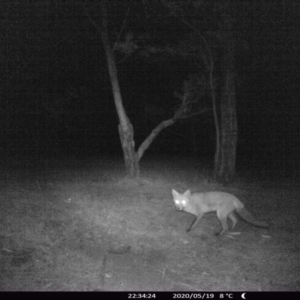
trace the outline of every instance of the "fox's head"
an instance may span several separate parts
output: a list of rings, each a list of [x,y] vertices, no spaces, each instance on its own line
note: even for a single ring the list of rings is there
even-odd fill
[[[190,190],[188,190],[182,194],[179,193],[173,189],[172,191],[174,204],[175,204],[176,209],[180,211],[181,210],[185,210],[185,209],[189,202],[190,196],[191,195]]]

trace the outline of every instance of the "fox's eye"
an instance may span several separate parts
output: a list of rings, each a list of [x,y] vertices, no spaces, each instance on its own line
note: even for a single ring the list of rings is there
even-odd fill
[[[186,200],[182,200],[182,204],[186,205],[184,204],[186,204]]]
[[[176,202],[174,203],[179,204],[179,201],[177,200],[174,201]]]

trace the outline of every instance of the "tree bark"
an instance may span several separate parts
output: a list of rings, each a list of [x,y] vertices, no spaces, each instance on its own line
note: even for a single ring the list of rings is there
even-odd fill
[[[237,126],[236,103],[236,90],[235,81],[236,77],[235,73],[234,52],[234,45],[228,45],[225,50],[224,61],[224,79],[221,100],[221,144],[220,159],[217,168],[217,180],[224,184],[227,184],[233,181],[235,174],[236,153],[237,141]]]

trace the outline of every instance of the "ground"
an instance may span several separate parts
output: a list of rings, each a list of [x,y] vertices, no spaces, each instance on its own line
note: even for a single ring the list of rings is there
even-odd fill
[[[292,179],[282,179],[273,180],[238,177],[235,183],[225,188],[210,180],[209,173],[203,173],[201,164],[187,161],[151,161],[143,163],[140,179],[130,179],[124,175],[122,161],[112,163],[106,159],[89,161],[74,160],[70,161],[63,160],[54,162],[42,161],[38,163],[11,161],[8,167],[2,169],[0,185],[0,291],[90,291],[98,290],[113,291],[300,291],[300,263],[299,188]],[[175,211],[171,192],[173,188],[181,192],[189,188],[193,192],[199,191],[220,190],[235,194],[257,218],[266,220],[271,224],[269,229],[256,228],[240,220],[233,231],[218,237],[214,233],[221,227],[215,213],[207,213],[191,233],[185,232],[194,217],[190,214]]]

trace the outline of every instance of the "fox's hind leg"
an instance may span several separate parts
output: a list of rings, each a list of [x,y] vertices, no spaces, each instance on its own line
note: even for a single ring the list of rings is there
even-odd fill
[[[236,225],[238,220],[237,219],[233,212],[231,213],[230,213],[228,217],[231,219],[232,223],[231,231]]]
[[[227,212],[226,214],[222,212],[218,211],[217,210],[217,215],[222,225],[223,229],[219,234],[216,235],[221,235],[229,228],[228,225],[227,220],[228,216]]]

